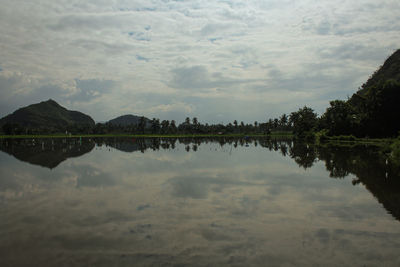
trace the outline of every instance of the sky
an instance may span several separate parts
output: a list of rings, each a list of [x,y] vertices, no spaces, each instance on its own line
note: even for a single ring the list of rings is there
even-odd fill
[[[355,0],[351,1],[337,0],[251,0],[243,1],[231,0],[152,0],[76,1],[72,0],[52,1],[0,0],[0,118],[26,105],[52,99],[69,109],[83,111],[99,123],[126,114],[142,115],[181,122],[187,117],[197,117],[201,123],[227,123],[236,120],[248,123],[261,122],[295,111],[306,105],[321,115],[334,99],[348,99],[368,78],[400,45],[400,0]]]

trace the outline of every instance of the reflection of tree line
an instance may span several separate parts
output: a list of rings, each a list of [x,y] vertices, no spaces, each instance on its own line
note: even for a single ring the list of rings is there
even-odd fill
[[[369,190],[386,209],[390,213],[398,220],[400,220],[400,169],[396,163],[390,161],[388,156],[377,147],[361,145],[347,146],[322,146],[289,139],[285,140],[270,138],[257,138],[251,137],[245,138],[223,137],[216,137],[214,138],[163,138],[119,140],[119,143],[111,139],[102,139],[98,141],[98,145],[105,144],[116,148],[122,150],[124,142],[131,142],[136,144],[136,150],[144,152],[149,149],[153,150],[166,149],[174,149],[177,142],[184,145],[186,151],[197,151],[202,144],[213,143],[219,143],[222,149],[225,146],[233,147],[253,145],[266,148],[271,151],[275,151],[279,152],[284,156],[288,156],[294,160],[298,165],[306,169],[311,167],[319,160],[323,161],[327,170],[332,178],[343,178],[351,174],[357,177],[351,182],[355,185],[361,183]]]
[[[331,177],[335,177],[342,178],[349,174],[353,174],[357,177],[351,182],[355,185],[360,183],[364,185],[376,198],[385,208],[391,214],[398,220],[400,220],[400,169],[398,163],[391,162],[390,158],[386,155],[377,147],[366,149],[362,146],[356,146],[352,147],[323,147],[319,148],[319,158],[325,162],[326,168],[330,171]]]
[[[243,138],[222,136],[220,137],[182,137],[170,138],[172,137],[164,138],[160,137],[152,138],[122,138],[118,137],[112,138],[93,138],[97,146],[105,145],[122,151],[129,152],[140,151],[144,153],[147,150],[156,150],[165,149],[163,150],[175,149],[177,143],[184,145],[186,151],[197,151],[200,146],[204,144],[214,143],[218,144],[222,147],[227,146],[236,148],[239,146],[247,146],[251,145],[265,147],[271,150],[277,151],[280,150],[282,154],[286,156],[288,152],[288,146],[286,145],[292,142],[281,140],[273,139],[266,137],[262,138],[258,137],[241,137]]]
[[[400,220],[400,168],[398,164],[390,161],[388,156],[376,147],[368,147],[364,145],[344,146],[320,146],[290,139],[282,140],[283,139],[248,137],[241,138],[233,137],[212,137],[208,138],[186,137],[184,138],[106,138],[80,139],[76,138],[44,139],[4,139],[0,141],[0,150],[12,155],[23,161],[49,168],[54,168],[67,158],[80,156],[92,150],[96,146],[108,146],[122,151],[129,152],[141,151],[143,153],[147,150],[171,150],[176,148],[178,144],[184,145],[186,151],[197,151],[203,144],[216,143],[222,147],[228,147],[227,152],[239,146],[244,147],[251,145],[278,152],[293,159],[298,165],[306,169],[311,167],[319,160],[323,161],[332,178],[343,178],[351,174],[357,177],[353,181],[354,185],[362,183],[395,218]]]
[[[271,140],[272,143],[267,148],[277,150],[274,146],[278,145],[281,152],[284,156],[288,154],[298,165],[304,168],[310,168],[318,160],[323,161],[327,170],[332,178],[343,178],[351,174],[357,177],[352,181],[353,185],[361,183],[368,189],[385,208],[391,214],[398,220],[400,220],[400,168],[398,162],[392,162],[389,156],[384,153],[379,147],[361,145],[347,146],[337,146],[333,145],[327,146],[319,146],[302,142],[293,142],[281,143]]]

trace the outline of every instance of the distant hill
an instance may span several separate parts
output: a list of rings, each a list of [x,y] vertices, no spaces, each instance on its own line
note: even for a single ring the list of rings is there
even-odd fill
[[[138,116],[129,114],[127,115],[120,116],[111,120],[106,123],[108,123],[115,126],[121,126],[138,125],[140,121],[141,117],[142,116]],[[144,118],[146,122],[146,127],[151,123],[150,119],[149,119],[145,117]]]
[[[14,127],[18,126],[25,130],[32,129],[44,132],[57,132],[64,131],[72,127],[93,127],[95,124],[94,120],[89,116],[80,112],[68,110],[57,103],[56,101],[49,99],[49,100],[18,109],[13,113],[6,116],[0,119],[0,124],[4,132],[7,125]]]

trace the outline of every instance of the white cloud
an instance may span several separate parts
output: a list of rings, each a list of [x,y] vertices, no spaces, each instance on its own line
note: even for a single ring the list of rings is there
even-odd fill
[[[191,115],[210,120],[230,121],[236,117],[251,121],[272,116],[306,104],[322,112],[332,98],[345,98],[357,89],[367,78],[400,43],[400,22],[397,12],[400,8],[398,1],[386,0],[379,2],[368,0],[362,2],[322,1],[316,2],[308,0],[296,1],[259,0],[241,1],[161,1],[48,1],[39,4],[31,1],[3,1],[0,13],[0,91],[2,95],[0,117],[22,106],[52,97],[71,108],[85,111],[96,119],[102,121],[121,114],[130,113],[154,117],[176,119]]]

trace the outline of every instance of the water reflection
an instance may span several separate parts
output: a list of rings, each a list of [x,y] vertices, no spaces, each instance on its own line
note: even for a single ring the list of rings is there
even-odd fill
[[[58,166],[62,162],[69,158],[82,156],[82,155],[91,151],[94,147],[94,142],[89,139],[74,139],[58,138],[56,139],[4,139],[0,141],[0,150],[9,154],[22,161],[52,169]]]
[[[0,149],[8,154],[0,153],[0,216],[7,219],[0,221],[0,266],[29,266],[33,261],[39,266],[71,266],[88,265],[103,266],[160,265],[206,265],[335,266],[380,265],[395,266],[399,263],[400,233],[398,226],[400,201],[399,171],[378,148],[362,146],[318,146],[295,141],[263,138],[222,138],[209,139],[189,138],[158,138],[144,139],[120,138],[5,140],[0,141]]]
[[[211,143],[219,144],[221,148],[227,146],[230,154],[233,148],[245,147],[251,144],[265,148],[271,151],[276,151],[285,157],[289,156],[301,167],[305,169],[310,168],[318,161],[323,161],[332,178],[343,178],[351,174],[357,176],[353,181],[354,185],[361,183],[366,187],[387,210],[391,214],[400,221],[400,171],[398,167],[390,162],[385,154],[381,153],[376,146],[357,145],[337,146],[317,146],[313,144],[285,139],[257,138],[252,137],[240,138],[229,137],[195,138],[83,138],[31,139],[5,139],[0,141],[0,149],[22,161],[52,169],[56,167],[62,162],[71,157],[78,157],[89,152],[95,147],[111,147],[124,152],[134,152],[139,151],[143,153],[147,150],[174,150],[177,144],[183,144],[186,152],[195,152],[203,145]],[[208,179],[199,179],[195,177],[176,177],[172,181],[176,186],[176,196],[190,195],[194,198],[201,198],[205,196]],[[97,173],[93,170],[85,169],[78,179],[77,186],[100,186],[111,185],[115,183],[109,176]]]

